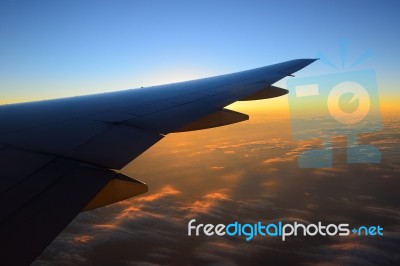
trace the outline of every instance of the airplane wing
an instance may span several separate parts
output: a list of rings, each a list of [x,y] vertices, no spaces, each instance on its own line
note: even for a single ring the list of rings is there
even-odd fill
[[[316,59],[299,59],[237,73],[166,85],[78,97],[0,106],[0,238],[3,244],[0,251],[3,263],[7,265],[26,265],[33,261],[37,256],[68,224],[79,212],[107,205],[146,192],[147,188],[146,184],[114,171],[122,168],[169,133],[203,129],[225,125],[247,120],[247,115],[225,109],[224,107],[238,100],[254,100],[275,97],[286,94],[285,90],[270,85],[312,63]]]

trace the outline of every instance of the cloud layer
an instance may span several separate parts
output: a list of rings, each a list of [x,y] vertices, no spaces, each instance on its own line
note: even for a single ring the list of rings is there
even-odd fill
[[[125,173],[148,183],[150,190],[148,194],[79,215],[41,255],[33,265],[137,265],[239,265],[248,264],[333,265],[391,265],[400,263],[398,252],[400,245],[400,209],[398,189],[400,185],[399,172],[400,124],[399,120],[386,121],[386,130],[361,137],[382,150],[382,164],[351,165],[345,163],[345,151],[342,140],[337,139],[333,148],[334,156],[334,167],[329,169],[298,169],[297,160],[298,153],[315,142],[293,142],[284,121],[270,120],[267,128],[265,122],[242,124],[230,127],[206,131],[173,135],[144,154],[125,169]],[[284,242],[274,237],[257,237],[248,242],[242,237],[223,237],[187,236],[187,222],[193,218],[202,223],[256,222],[260,221],[271,222],[281,220],[289,221],[349,223],[353,225],[382,225],[386,234],[382,237],[302,237],[290,238]]]

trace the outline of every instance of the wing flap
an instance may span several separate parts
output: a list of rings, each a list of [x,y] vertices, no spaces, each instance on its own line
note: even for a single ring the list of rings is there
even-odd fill
[[[1,196],[2,210],[6,203],[13,207],[7,209],[7,217],[3,216],[0,222],[0,233],[1,241],[7,244],[2,246],[1,254],[2,262],[6,265],[28,265],[65,227],[99,192],[104,187],[109,183],[116,178],[121,180],[121,175],[107,169],[98,168],[82,164],[78,162],[66,159],[58,159],[57,162],[53,162],[48,166],[35,173],[22,184],[15,187],[11,190]],[[27,184],[34,185],[34,187],[27,197],[22,194],[28,191]],[[39,185],[34,184],[35,179],[39,181]],[[9,201],[9,200],[17,200],[18,204]],[[18,200],[18,196],[24,200]]]
[[[61,177],[66,174],[73,168],[77,166],[78,163],[71,160],[66,160],[64,159],[58,160],[53,157],[52,162],[41,168],[37,171],[32,171],[32,173],[8,190],[0,195],[0,207],[1,211],[0,216],[0,222],[2,222],[34,198],[44,191]],[[9,166],[9,168],[13,168]]]
[[[162,135],[154,133],[135,127],[127,125],[116,125],[112,125],[112,126],[98,134],[75,149],[67,156],[71,158],[107,168],[120,169],[164,137]]]
[[[12,148],[6,147],[0,150],[0,164],[1,174],[0,191],[0,195],[4,193],[20,182],[29,175],[43,167],[53,159],[53,157],[47,155],[26,151],[17,150]],[[21,163],[23,163],[23,167],[21,167]]]
[[[19,131],[1,135],[0,138],[0,143],[13,146],[32,151],[48,153],[63,156],[82,143],[86,141],[106,128],[109,124],[98,121],[94,121],[82,119],[74,119],[72,120],[46,125],[39,126]]]

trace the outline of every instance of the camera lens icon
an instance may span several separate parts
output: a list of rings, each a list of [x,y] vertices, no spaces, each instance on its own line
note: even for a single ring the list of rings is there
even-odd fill
[[[366,89],[361,85],[359,83],[346,81],[338,84],[334,87],[333,87],[328,96],[327,100],[327,104],[328,110],[330,114],[334,119],[340,123],[347,125],[352,125],[356,124],[361,121],[366,117],[369,112],[370,108],[370,98],[368,93]]]
[[[309,146],[298,155],[298,164],[300,168],[322,168],[333,167],[333,155],[332,138],[338,136],[346,136],[346,163],[380,163],[381,155],[379,149],[368,143],[366,139],[360,139],[360,134],[378,132],[382,127],[379,105],[378,89],[374,69],[357,71],[337,73],[310,77],[287,79],[287,89],[296,93],[289,93],[289,105],[291,120],[291,127],[294,139],[300,141],[307,141],[320,138],[321,145]]]

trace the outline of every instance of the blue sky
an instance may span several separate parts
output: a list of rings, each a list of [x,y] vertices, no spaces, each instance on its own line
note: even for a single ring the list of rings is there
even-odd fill
[[[296,1],[276,3],[271,1],[145,1],[124,0],[107,1],[0,1],[0,103],[59,97],[117,90],[182,80],[248,69],[297,58],[314,57],[321,53],[327,56],[339,69],[333,69],[321,63],[315,64],[299,74],[305,76],[350,69],[350,65],[366,51],[372,56],[353,69],[373,68],[377,72],[381,95],[399,95],[397,91],[400,56],[400,33],[398,29],[400,4],[396,1]],[[341,65],[341,46],[344,40],[347,44],[346,63]]]

